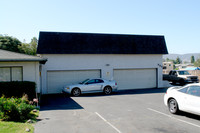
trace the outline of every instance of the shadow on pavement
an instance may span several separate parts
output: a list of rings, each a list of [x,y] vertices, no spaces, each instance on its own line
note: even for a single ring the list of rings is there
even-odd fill
[[[141,89],[127,90],[119,90],[117,94],[117,95],[132,94],[144,94],[159,93],[165,93],[167,89],[168,88],[154,88],[150,89]]]
[[[42,95],[41,98],[40,110],[42,111],[49,110],[71,110],[82,109],[84,108],[75,101],[68,95],[62,94],[50,94],[48,95]],[[120,90],[116,92],[114,92],[110,95],[106,95],[102,93],[97,93],[83,94],[79,97],[99,97],[123,95],[133,95],[140,94],[157,93],[165,93],[167,89],[165,88],[157,89],[159,88],[155,88],[151,89],[143,89],[125,90]]]
[[[198,115],[193,114],[181,111],[181,112],[178,113],[178,115],[186,117],[197,120],[200,120],[200,116]]]
[[[79,97],[95,97],[108,96],[123,95],[129,95],[144,94],[159,93],[165,93],[167,89],[168,88],[154,88],[150,89],[141,89],[125,90],[119,90],[116,92],[112,92],[112,94],[110,95],[106,95],[102,93],[95,93],[83,94]]]
[[[51,95],[42,95],[41,100],[40,109],[41,111],[48,110],[70,110],[83,109],[83,107],[81,106],[71,98],[70,97],[63,94],[53,94]]]

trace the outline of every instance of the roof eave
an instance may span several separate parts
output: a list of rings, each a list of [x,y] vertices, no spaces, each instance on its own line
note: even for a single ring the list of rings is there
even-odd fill
[[[48,59],[0,59],[0,62],[40,62],[41,64],[45,64],[47,60]]]

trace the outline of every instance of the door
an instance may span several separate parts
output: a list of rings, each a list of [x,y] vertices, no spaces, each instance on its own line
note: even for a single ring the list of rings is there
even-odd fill
[[[76,84],[88,78],[100,78],[100,70],[66,70],[62,71],[48,71],[47,74],[47,88],[48,94],[57,93],[61,93],[63,87],[67,85],[74,84]]]
[[[102,87],[102,83],[98,82],[100,80],[96,79],[92,79],[88,81],[84,86],[82,90],[83,91],[100,91]]]
[[[185,98],[185,102],[187,110],[192,112],[200,114],[200,86],[190,86],[187,92],[187,94]]]
[[[157,86],[157,73],[156,69],[151,69],[151,68],[149,69],[115,69],[114,72],[114,79],[117,83],[118,84],[118,88],[119,90],[130,89],[150,88],[156,88]]]

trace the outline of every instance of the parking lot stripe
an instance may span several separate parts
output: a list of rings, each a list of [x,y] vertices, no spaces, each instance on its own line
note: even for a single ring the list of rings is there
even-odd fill
[[[109,122],[104,118],[97,112],[94,113],[96,114],[104,121],[113,128],[119,133],[121,133],[121,131],[119,130]]]
[[[147,109],[160,114],[164,115],[168,117],[173,117],[170,115],[168,115],[164,113],[158,111],[150,108],[147,108]]]
[[[195,124],[190,122],[185,121],[171,116],[172,115],[168,115],[159,111],[149,108],[147,108],[147,109],[152,111],[163,115],[174,119],[188,124],[196,127],[200,128],[200,125]]]

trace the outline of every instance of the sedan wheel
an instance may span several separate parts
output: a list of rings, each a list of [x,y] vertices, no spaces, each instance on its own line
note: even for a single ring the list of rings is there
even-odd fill
[[[112,88],[108,86],[104,88],[104,93],[107,95],[111,94],[112,90]]]
[[[80,96],[81,92],[82,91],[78,88],[76,88],[72,90],[72,95],[78,97],[76,96]]]
[[[175,114],[179,111],[177,101],[174,99],[170,99],[168,103],[168,105],[170,113]]]

